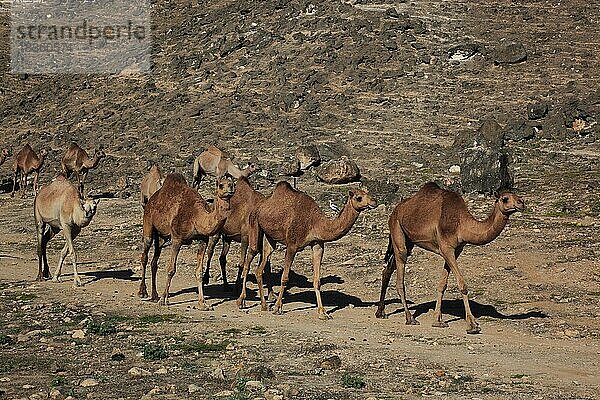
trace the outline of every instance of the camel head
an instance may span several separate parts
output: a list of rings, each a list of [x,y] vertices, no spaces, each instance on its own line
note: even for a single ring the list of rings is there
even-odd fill
[[[507,191],[503,191],[496,194],[496,203],[500,210],[504,215],[508,216],[512,214],[517,211],[521,212],[526,208],[523,201],[520,197],[513,193]]]
[[[349,194],[349,199],[353,208],[359,212],[364,210],[369,209],[375,208],[376,204],[376,200],[370,196],[367,190],[356,188],[358,189],[350,189]]]
[[[84,211],[85,217],[86,219],[91,220],[94,215],[95,215],[99,201],[99,199],[81,199],[81,205]]]
[[[230,178],[225,176],[217,179],[216,187],[215,196],[227,201],[229,199],[233,196],[235,189],[234,181]]]
[[[10,156],[8,155],[10,154],[8,149],[7,148],[3,148],[2,151],[2,155],[6,156]]]
[[[48,153],[49,152],[45,149],[41,149],[43,150],[40,150],[39,155],[41,157],[45,157]]]
[[[105,158],[106,156],[105,152],[102,150],[100,150],[96,149],[94,153],[94,157],[95,157],[99,159]]]

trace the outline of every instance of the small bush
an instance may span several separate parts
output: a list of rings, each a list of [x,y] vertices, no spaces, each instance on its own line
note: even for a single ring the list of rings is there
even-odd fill
[[[140,317],[139,319],[140,323],[145,324],[154,324],[164,322],[169,322],[173,321],[177,319],[177,315],[173,314],[152,314],[150,315],[145,315]]]
[[[347,373],[346,373],[342,375],[341,380],[342,387],[359,389],[365,388],[366,384],[364,380],[361,376]]]
[[[192,353],[196,352],[200,353],[217,352],[225,351],[227,347],[231,342],[227,340],[216,343],[211,343],[195,341],[179,343],[175,347],[185,353]]]
[[[13,343],[15,341],[9,336],[4,334],[0,334],[0,345],[9,345]]]
[[[166,349],[161,344],[148,343],[144,345],[143,351],[143,355],[144,359],[151,360],[160,360],[168,358],[168,353]]]
[[[66,384],[66,380],[64,377],[60,376],[55,376],[52,380],[50,386],[53,387],[58,387],[62,386]]]
[[[91,320],[88,322],[86,327],[88,332],[101,336],[108,336],[117,332],[116,324],[112,319],[108,319],[103,321],[98,322]]]

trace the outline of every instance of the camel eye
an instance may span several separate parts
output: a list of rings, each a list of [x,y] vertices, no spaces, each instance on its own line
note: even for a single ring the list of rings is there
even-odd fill
[[[502,202],[505,203],[507,203],[509,200],[509,198],[505,196],[502,198]]]
[[[360,196],[356,197],[356,200],[359,202],[363,201],[362,200],[362,198],[363,197]]]
[[[219,188],[222,189],[223,189],[224,185],[223,184],[219,184]]]

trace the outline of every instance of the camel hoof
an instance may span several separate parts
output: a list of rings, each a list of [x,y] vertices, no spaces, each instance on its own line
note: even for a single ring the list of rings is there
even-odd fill
[[[266,305],[261,305],[261,311],[269,311],[269,307],[265,304]]]
[[[213,311],[214,309],[214,308],[206,303],[199,303],[198,308],[201,311]]]
[[[432,327],[443,328],[447,328],[449,326],[446,322],[442,321],[437,321],[432,324]]]
[[[158,301],[158,305],[161,306],[168,306],[168,300],[166,298],[162,297],[160,297],[160,299]]]
[[[208,285],[210,278],[210,277],[205,275],[204,277],[203,275],[202,284],[204,285]]]
[[[412,319],[406,321],[406,325],[420,325],[420,324],[416,319],[412,318]]]
[[[149,301],[157,303],[155,302],[157,302],[161,299],[160,298],[158,295],[153,295],[149,300]]]
[[[238,299],[236,302],[237,305],[239,309],[244,309],[245,307],[245,300],[243,299]]]
[[[380,310],[378,309],[375,315],[377,317],[375,318],[384,319],[388,317],[384,311],[385,310]]]
[[[330,315],[326,313],[319,313],[319,317],[318,315],[319,320],[330,320],[334,318]]]
[[[467,334],[477,334],[481,333],[481,328],[477,325],[472,327],[466,330]]]
[[[275,307],[272,313],[274,314],[272,315],[282,315],[283,313],[282,308],[280,307]]]
[[[73,287],[82,287],[83,285],[83,283],[79,280],[75,280],[73,283]]]
[[[61,283],[61,281],[59,277],[54,277],[52,280],[52,282],[57,283]]]
[[[138,297],[143,298],[141,299],[145,299],[149,297],[148,292],[145,290],[140,290],[138,293]]]

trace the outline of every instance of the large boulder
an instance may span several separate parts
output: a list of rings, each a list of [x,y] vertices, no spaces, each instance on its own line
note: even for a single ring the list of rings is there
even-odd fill
[[[300,170],[306,170],[311,167],[319,165],[321,161],[321,157],[319,151],[317,147],[313,145],[299,146],[295,152],[295,156],[298,161],[300,165]]]
[[[510,155],[504,147],[505,128],[492,119],[484,121],[478,130],[474,132],[462,132],[454,143],[453,148],[460,161],[460,175],[462,192],[492,193],[500,188],[511,188],[513,180],[509,170]]]
[[[360,178],[360,170],[356,163],[345,156],[343,156],[339,159],[330,161],[317,168],[316,173],[318,179],[327,183],[340,184],[358,181]]]
[[[522,62],[527,60],[527,52],[523,44],[516,42],[506,41],[497,45],[492,53],[494,64],[512,64]]]

